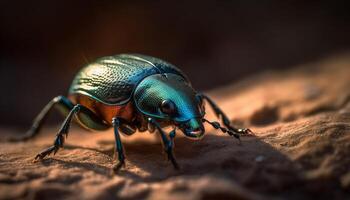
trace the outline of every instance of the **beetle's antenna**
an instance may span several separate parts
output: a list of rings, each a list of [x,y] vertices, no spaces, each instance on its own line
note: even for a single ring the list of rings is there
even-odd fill
[[[230,134],[229,135],[234,137],[239,140],[239,141],[241,144],[240,135],[233,131],[221,126],[219,122],[214,121],[212,122],[204,118],[203,117],[203,121],[209,123],[212,127],[216,129],[219,129],[224,133]]]

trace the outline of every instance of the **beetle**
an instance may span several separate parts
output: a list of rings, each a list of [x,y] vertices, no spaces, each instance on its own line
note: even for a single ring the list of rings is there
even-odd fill
[[[51,154],[55,154],[63,145],[68,133],[73,116],[79,124],[86,129],[98,131],[114,128],[115,150],[118,160],[113,166],[113,171],[118,172],[125,163],[125,156],[120,134],[131,135],[137,131],[142,132],[147,131],[152,132],[156,131],[160,136],[165,152],[175,168],[179,168],[173,153],[174,140],[176,133],[176,129],[180,129],[188,138],[199,139],[204,135],[205,129],[203,123],[208,123],[215,128],[229,135],[239,139],[241,134],[251,133],[250,129],[238,129],[231,125],[229,118],[209,97],[194,90],[188,78],[180,69],[169,63],[154,57],[137,54],[121,54],[103,57],[93,62],[88,64],[77,73],[72,83],[67,96],[59,96],[52,99],[43,109],[34,120],[32,126],[21,140],[25,140],[34,137],[39,131],[49,112],[55,108],[66,117],[55,137],[53,145],[37,154],[34,160],[39,160]],[[221,119],[223,126],[218,122],[205,119],[205,101],[210,105],[217,117]],[[162,128],[172,126],[173,130],[167,133]]]

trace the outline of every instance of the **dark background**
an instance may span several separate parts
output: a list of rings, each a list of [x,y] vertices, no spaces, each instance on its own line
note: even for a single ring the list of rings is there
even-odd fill
[[[165,59],[181,68],[190,78],[197,89],[204,90],[234,82],[255,73],[269,69],[282,70],[303,63],[319,59],[325,56],[349,50],[350,46],[350,8],[344,1],[261,1],[255,0],[227,1],[175,1],[171,2],[157,1],[134,2],[128,1],[94,1],[90,0],[78,1],[27,1],[1,0],[0,5],[0,88],[1,93],[0,104],[0,125],[5,126],[17,125],[21,127],[28,126],[39,110],[52,98],[60,94],[65,94],[74,75],[81,66],[101,56],[132,52],[147,54]]]

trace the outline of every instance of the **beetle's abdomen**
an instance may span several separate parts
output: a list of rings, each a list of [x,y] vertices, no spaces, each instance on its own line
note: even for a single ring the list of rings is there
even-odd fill
[[[115,117],[123,118],[126,121],[130,122],[133,120],[134,116],[134,108],[131,102],[123,105],[107,105],[97,101],[87,96],[79,94],[74,94],[76,95],[70,95],[69,98],[74,104],[80,104],[86,107],[93,112],[99,117],[104,120],[107,124],[111,125],[112,119]]]
[[[165,73],[174,73],[186,78],[182,72],[174,66],[159,59],[147,56],[122,54],[120,55],[105,57],[99,59],[95,62],[88,65],[81,70],[76,76],[69,91],[69,94],[82,94],[105,104],[112,105],[121,105],[127,103],[132,96],[132,94],[138,83],[146,77],[154,74]]]

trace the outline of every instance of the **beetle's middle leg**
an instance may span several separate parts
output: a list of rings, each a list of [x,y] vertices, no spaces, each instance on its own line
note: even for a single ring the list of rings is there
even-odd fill
[[[63,147],[64,141],[64,135],[67,136],[69,131],[70,125],[74,115],[78,117],[80,122],[85,126],[89,128],[108,128],[108,125],[94,113],[92,111],[85,107],[79,104],[76,104],[71,110],[65,119],[59,131],[56,135],[56,137],[52,146],[44,150],[38,154],[36,155],[35,160],[39,159],[43,159],[45,156],[50,155],[53,151],[54,155],[59,149],[59,148]]]
[[[112,123],[114,128],[115,144],[115,148],[116,152],[118,155],[118,161],[119,161],[113,168],[114,172],[118,172],[123,165],[125,165],[125,158],[123,146],[121,141],[120,134],[118,129],[120,128],[121,123],[119,118],[115,117],[114,119],[113,117]]]
[[[226,114],[222,111],[214,101],[206,95],[205,94],[201,94],[201,95],[209,104],[213,110],[216,116],[221,119],[224,125],[230,130],[234,131],[235,133],[242,134],[249,134],[253,132],[251,130],[246,128],[240,129],[236,128],[233,126],[232,126],[230,121]]]
[[[179,165],[178,165],[176,160],[173,154],[174,141],[175,133],[176,133],[174,128],[173,132],[172,130],[169,135],[170,139],[168,139],[165,133],[157,122],[156,122],[151,118],[148,119],[149,123],[153,125],[159,131],[156,131],[160,134],[164,148],[164,149],[168,156],[168,158],[172,163],[175,169],[179,169]]]

